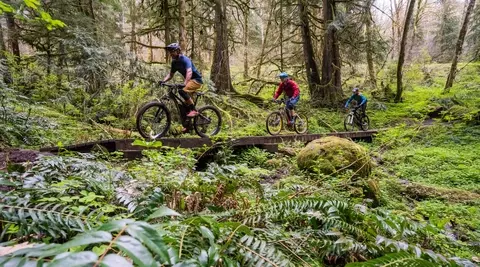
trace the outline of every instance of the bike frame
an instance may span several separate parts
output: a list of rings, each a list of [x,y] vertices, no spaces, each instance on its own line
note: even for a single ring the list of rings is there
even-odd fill
[[[286,104],[287,99],[283,99],[283,100],[278,102],[279,106],[280,104],[279,111],[284,117],[285,119],[286,117],[287,121],[290,121],[291,120]],[[282,105],[283,103],[283,107]]]
[[[163,85],[167,87],[168,87],[168,93],[161,97],[160,99],[162,100],[173,101],[177,110],[180,115],[181,123],[185,128],[191,128],[191,118],[187,118],[186,106],[184,101],[176,92],[181,89],[182,89],[183,85]],[[202,96],[197,94],[193,102],[195,108],[197,103],[199,97]],[[157,113],[156,116],[158,115]]]
[[[353,116],[350,116],[350,119],[348,123],[353,125],[354,120],[355,118],[355,122],[359,127],[361,124],[362,118],[359,113],[358,108],[356,109],[352,109],[349,114]]]

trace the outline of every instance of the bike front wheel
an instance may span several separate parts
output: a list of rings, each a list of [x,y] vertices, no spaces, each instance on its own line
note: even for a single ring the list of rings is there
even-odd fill
[[[302,114],[297,114],[296,118],[295,119],[294,127],[295,131],[299,134],[303,134],[307,132],[308,128],[308,120],[306,116]]]
[[[271,135],[276,135],[280,133],[283,127],[283,123],[282,116],[280,112],[276,111],[269,114],[266,120],[266,126],[267,132]]]
[[[166,106],[162,103],[158,102],[150,102],[144,106],[140,109],[137,115],[136,122],[137,129],[142,137],[153,140],[161,137],[165,135],[168,131],[170,127],[171,121],[170,113]]]
[[[365,114],[360,123],[360,126],[363,131],[367,131],[369,129],[370,125],[370,121],[368,116],[366,115]]]
[[[346,131],[353,131],[355,126],[354,123],[354,115],[351,113],[350,113],[345,117],[344,122],[344,127]]]
[[[194,119],[193,123],[194,129],[197,134],[202,137],[208,137],[213,136],[219,133],[221,129],[222,120],[220,112],[216,107],[210,106],[204,106],[198,110],[198,115]]]

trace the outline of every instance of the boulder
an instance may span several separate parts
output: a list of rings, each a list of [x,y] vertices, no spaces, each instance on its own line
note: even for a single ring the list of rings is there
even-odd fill
[[[373,164],[371,159],[366,149],[360,145],[346,139],[333,136],[328,136],[313,141],[300,151],[297,157],[297,164],[300,169],[322,173],[327,175],[341,173],[345,170],[349,169],[355,172],[355,177],[368,177],[371,171]]]

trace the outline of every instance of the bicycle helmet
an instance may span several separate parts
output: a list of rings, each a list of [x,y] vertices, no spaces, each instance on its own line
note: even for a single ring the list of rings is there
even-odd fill
[[[278,77],[281,78],[287,78],[290,76],[285,72],[283,72],[279,74]]]
[[[356,88],[353,88],[352,92],[355,93],[359,91],[359,88],[355,87]]]
[[[181,49],[180,45],[177,43],[171,43],[173,44],[169,44],[166,48],[168,51],[172,51],[179,50]]]

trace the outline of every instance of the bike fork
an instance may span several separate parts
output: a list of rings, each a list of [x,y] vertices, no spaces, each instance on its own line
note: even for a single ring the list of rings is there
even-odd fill
[[[154,122],[155,122],[159,123],[160,121],[159,117],[160,118],[162,118],[158,116],[161,115],[159,116],[163,115],[163,110],[160,108],[159,108],[156,113],[155,116]]]

